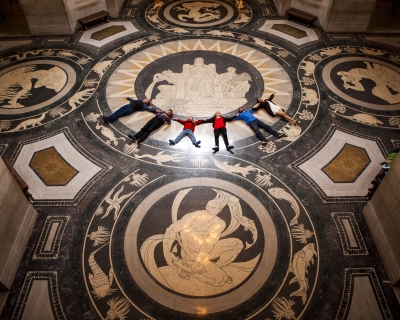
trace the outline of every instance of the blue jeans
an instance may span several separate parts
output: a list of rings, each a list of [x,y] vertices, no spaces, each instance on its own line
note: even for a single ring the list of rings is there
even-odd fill
[[[128,103],[117,110],[109,116],[107,118],[109,122],[113,122],[120,118],[120,117],[129,115],[133,113],[133,109],[131,105]]]
[[[191,140],[194,145],[196,141],[193,131],[189,129],[186,129],[184,130],[176,137],[175,142],[176,143],[177,143],[187,134]]]
[[[266,142],[268,141],[264,136],[259,129],[260,128],[262,128],[266,130],[267,132],[276,137],[278,136],[278,132],[277,132],[271,128],[271,127],[260,120],[257,119],[252,121],[249,124],[250,128],[252,129],[259,140]]]

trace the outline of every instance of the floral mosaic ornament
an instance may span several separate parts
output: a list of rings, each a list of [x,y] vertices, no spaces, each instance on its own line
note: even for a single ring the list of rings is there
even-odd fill
[[[119,223],[126,220],[126,215],[131,215],[131,209],[127,210],[135,199],[142,199],[148,188],[152,189],[152,193],[162,189],[154,189],[154,182],[164,180],[166,176],[157,177],[155,173],[136,170],[116,184],[112,188],[94,211],[88,226],[84,241],[82,264],[87,291],[91,301],[98,314],[105,317],[119,316],[125,318],[154,318],[146,310],[139,307],[130,291],[131,286],[122,285],[120,276],[113,260],[113,239],[118,236],[115,232]],[[304,313],[314,293],[319,271],[319,248],[315,229],[309,215],[298,199],[283,183],[270,173],[264,172],[269,178],[269,184],[262,185],[253,180],[254,186],[264,193],[266,198],[281,214],[287,226],[286,231],[291,237],[286,238],[291,242],[286,248],[290,249],[288,253],[291,258],[287,266],[288,272],[282,275],[281,283],[270,299],[254,314],[249,317],[271,318],[290,316],[298,318]],[[168,194],[177,188],[178,193],[171,209],[173,221],[180,221],[176,214],[180,203],[193,188],[197,188],[196,178],[191,178],[187,189],[185,180],[181,180],[171,188],[166,185],[164,188]],[[230,189],[229,182],[223,189],[214,187],[218,199],[227,198],[235,217],[240,214],[242,200],[235,187]],[[149,254],[163,238],[154,236],[143,244],[141,251],[152,270],[158,274],[155,268],[159,262],[151,260]],[[243,217],[237,220],[252,232],[254,238],[246,245],[247,249],[257,242],[257,230],[263,232],[259,224],[251,224],[252,220],[246,217],[247,213],[243,212]],[[118,213],[115,217],[111,214],[105,216],[104,211],[111,206],[108,199],[118,192]],[[246,170],[237,176],[252,182],[246,178],[252,171],[259,172],[258,168],[247,166]],[[181,265],[186,271],[186,279],[192,278],[191,269],[187,266]],[[207,178],[198,178],[203,188],[209,184]],[[135,224],[140,225],[142,219],[134,213],[135,218]],[[210,164],[199,158],[195,163],[205,165]],[[162,283],[162,276],[158,275],[158,284]],[[226,233],[233,226],[228,226]],[[164,197],[160,194],[156,198]],[[225,170],[222,174],[229,173]],[[229,277],[226,281],[230,283]],[[221,181],[223,186],[225,182]]]

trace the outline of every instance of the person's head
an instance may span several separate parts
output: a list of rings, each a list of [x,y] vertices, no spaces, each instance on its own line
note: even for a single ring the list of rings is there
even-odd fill
[[[148,99],[146,97],[143,101],[143,103],[147,104],[149,107],[151,105],[151,101]]]
[[[172,109],[168,109],[166,112],[171,118],[173,117],[173,113]]]
[[[218,110],[214,115],[214,117],[221,117],[221,114]]]
[[[257,98],[257,103],[263,102],[263,99],[260,97]]]
[[[193,121],[193,117],[191,116],[189,116],[188,119],[188,121]]]
[[[245,110],[244,109],[243,107],[239,107],[238,110],[239,113],[241,113]]]

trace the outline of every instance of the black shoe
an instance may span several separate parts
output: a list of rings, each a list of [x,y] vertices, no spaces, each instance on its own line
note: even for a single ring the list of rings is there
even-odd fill
[[[234,148],[234,146],[232,146],[228,145],[227,148],[228,151]]]
[[[134,136],[130,134],[128,134],[128,137],[134,141],[138,139]]]
[[[171,145],[175,145],[176,144],[174,140],[170,139],[169,138],[169,142]]]
[[[215,152],[219,151],[219,147],[214,147],[211,149],[215,151]]]
[[[281,132],[282,133],[278,133],[277,138],[279,139],[284,137],[288,137],[287,136],[285,133]]]
[[[138,149],[140,147],[141,143],[142,142],[138,139],[136,139]]]
[[[109,123],[109,120],[106,118],[108,117],[102,116],[102,118],[106,125],[107,124]]]
[[[266,147],[268,145],[268,141],[263,141],[262,143],[262,147]]]

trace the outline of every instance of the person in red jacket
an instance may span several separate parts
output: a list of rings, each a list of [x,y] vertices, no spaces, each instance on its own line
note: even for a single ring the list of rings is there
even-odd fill
[[[219,111],[217,111],[212,118],[210,118],[203,121],[206,123],[213,123],[214,133],[215,143],[215,147],[211,149],[215,151],[215,152],[219,151],[219,138],[220,134],[222,134],[226,148],[228,151],[234,148],[234,146],[229,145],[228,139],[227,135],[226,122],[232,121],[235,117],[236,116],[230,117],[223,117]]]
[[[196,141],[196,139],[194,135],[195,127],[196,125],[200,124],[205,121],[203,120],[199,120],[195,121],[192,116],[189,116],[187,120],[175,119],[172,120],[177,121],[180,123],[184,125],[182,132],[174,139],[176,140],[169,139],[170,144],[173,145],[179,143],[182,138],[186,135],[188,135],[192,142],[194,146],[200,148],[200,145],[201,141]]]

